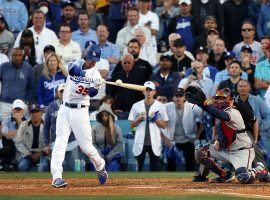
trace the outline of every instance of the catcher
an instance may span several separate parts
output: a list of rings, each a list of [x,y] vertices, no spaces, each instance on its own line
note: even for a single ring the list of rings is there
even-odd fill
[[[244,184],[253,183],[258,179],[262,182],[270,182],[270,176],[262,163],[257,163],[255,168],[250,168],[255,155],[252,143],[245,129],[245,125],[242,117],[239,111],[232,106],[234,102],[230,95],[230,91],[228,88],[217,91],[213,97],[207,100],[203,92],[199,87],[194,86],[190,86],[186,89],[185,94],[186,100],[199,106],[204,110],[211,114],[215,119],[215,133],[213,142],[201,147],[196,147],[195,152],[195,156],[196,160],[199,164],[199,173],[194,177],[195,181],[205,181],[207,176],[212,171],[219,176],[215,178],[211,182],[232,182],[236,177],[239,182]],[[235,170],[235,176],[229,171],[223,169],[218,165],[216,164],[215,160],[223,161],[225,163],[231,163]]]

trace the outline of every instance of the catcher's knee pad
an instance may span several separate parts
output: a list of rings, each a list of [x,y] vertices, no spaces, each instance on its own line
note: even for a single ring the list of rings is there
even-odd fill
[[[209,152],[209,144],[199,144],[201,145],[197,145],[195,148],[195,158],[198,163],[200,163],[203,156],[204,157],[208,157],[209,155],[208,150]]]
[[[248,171],[246,167],[239,167],[241,168],[237,168],[235,171],[235,173],[237,180],[241,183],[245,184],[249,183],[253,183],[253,180],[255,180],[253,176],[252,177],[249,171]]]

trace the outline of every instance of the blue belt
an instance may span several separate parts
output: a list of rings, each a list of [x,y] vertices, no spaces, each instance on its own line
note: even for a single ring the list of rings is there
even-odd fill
[[[83,108],[87,106],[85,105],[72,103],[64,103],[65,106],[72,108]]]

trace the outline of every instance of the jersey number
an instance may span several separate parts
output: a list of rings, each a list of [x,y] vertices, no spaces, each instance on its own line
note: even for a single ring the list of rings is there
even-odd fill
[[[77,90],[76,91],[77,94],[87,95],[89,92],[89,88],[86,88],[81,85],[79,85]]]

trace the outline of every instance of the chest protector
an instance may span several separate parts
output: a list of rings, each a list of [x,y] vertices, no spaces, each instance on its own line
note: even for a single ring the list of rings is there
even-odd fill
[[[236,140],[236,136],[239,131],[237,131],[232,128],[225,123],[225,121],[219,120],[218,121],[216,125],[216,129],[218,134],[218,139],[220,143],[222,148],[227,148]]]

